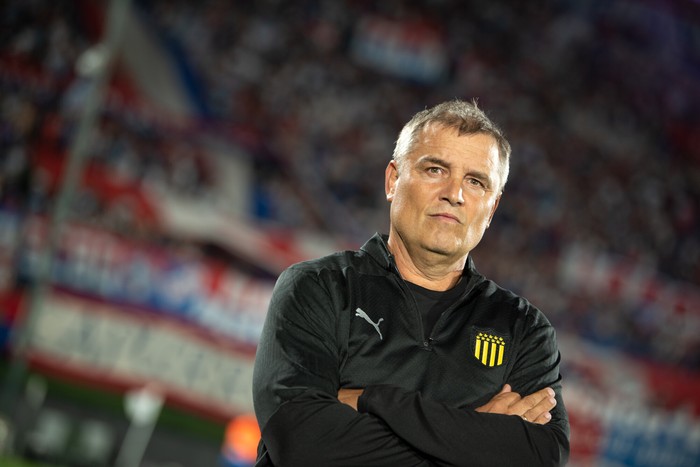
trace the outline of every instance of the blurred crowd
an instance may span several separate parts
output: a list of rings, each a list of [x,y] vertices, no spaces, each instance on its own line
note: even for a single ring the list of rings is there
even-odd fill
[[[56,195],[64,161],[71,150],[92,79],[78,73],[76,65],[83,54],[100,39],[101,29],[95,24],[101,21],[102,13],[95,2],[10,1],[2,6],[0,61],[0,145],[2,152],[0,163],[0,202],[3,208],[24,213],[48,214]],[[107,93],[87,150],[84,182],[78,187],[70,209],[72,218],[124,235],[158,241],[168,237],[149,216],[148,207],[139,202],[139,193],[145,186],[157,192],[164,190],[192,198],[206,199],[210,196],[212,173],[202,148],[192,136],[195,130],[172,125],[167,119],[156,119],[129,100],[131,89],[118,76]],[[131,190],[134,196],[121,196]]]
[[[192,125],[234,141],[251,155],[255,181],[251,217],[256,224],[295,229],[312,229],[359,244],[375,231],[387,231],[387,208],[382,188],[384,170],[401,126],[414,112],[448,98],[478,99],[479,105],[502,126],[513,147],[511,176],[491,228],[475,254],[479,270],[530,298],[561,328],[654,360],[700,369],[700,329],[679,327],[691,337],[660,341],[675,329],[662,321],[649,319],[650,306],[633,306],[611,298],[582,293],[560,285],[561,256],[573,244],[642,264],[671,282],[700,286],[700,45],[700,6],[692,2],[584,1],[562,0],[548,3],[476,1],[282,1],[231,2],[227,1],[135,0],[141,17],[190,64],[198,79],[201,112]],[[50,186],[44,171],[58,155],[65,153],[74,130],[83,84],[75,72],[76,59],[99,37],[93,1],[8,0],[0,11],[0,204],[5,208],[42,212],[50,202]],[[149,119],[115,98],[104,109],[96,140],[90,152],[90,163],[138,185],[155,185],[196,197],[208,197],[211,174],[192,134]],[[107,206],[99,194],[86,192],[74,208],[81,218],[93,218],[108,228],[131,232],[143,220],[126,206]],[[402,52],[432,74],[411,73],[381,65],[381,48]]]

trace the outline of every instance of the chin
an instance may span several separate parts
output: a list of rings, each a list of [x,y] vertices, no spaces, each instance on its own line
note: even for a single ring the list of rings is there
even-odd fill
[[[467,254],[468,250],[464,251],[464,247],[460,245],[453,242],[432,242],[425,247],[430,252],[444,256],[463,256]]]

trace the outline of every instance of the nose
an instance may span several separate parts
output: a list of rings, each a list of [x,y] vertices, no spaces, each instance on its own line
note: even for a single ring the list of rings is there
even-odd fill
[[[449,179],[446,182],[442,198],[447,201],[452,205],[463,205],[464,203],[462,180]]]

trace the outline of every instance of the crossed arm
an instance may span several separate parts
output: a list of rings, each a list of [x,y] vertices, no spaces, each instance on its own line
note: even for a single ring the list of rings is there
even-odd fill
[[[337,399],[315,390],[307,390],[292,400],[282,404],[263,428],[263,438],[274,466],[326,465],[333,466],[414,466],[561,465],[567,460],[568,441],[563,433],[555,427],[551,429],[545,427],[550,422],[548,409],[555,407],[549,387],[522,398],[506,386],[488,402],[476,409],[456,409],[422,397],[419,393],[392,386],[370,386],[364,389],[344,389],[339,391]]]
[[[505,384],[500,392],[484,405],[475,409],[476,412],[519,416],[526,421],[542,425],[548,423],[552,417],[550,412],[556,405],[555,392],[550,388],[545,388],[524,397],[513,391],[509,384]],[[338,400],[358,411],[358,399],[363,393],[365,389],[340,389],[338,393]]]

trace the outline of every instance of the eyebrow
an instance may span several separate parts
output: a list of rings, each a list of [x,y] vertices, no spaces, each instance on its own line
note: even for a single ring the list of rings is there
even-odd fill
[[[451,168],[451,164],[443,159],[439,158],[440,157],[429,155],[428,155],[421,157],[417,162],[417,164],[421,165],[425,165],[427,163],[431,163],[444,166],[448,168]]]

